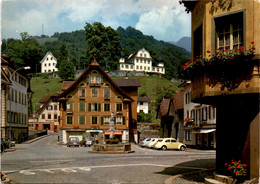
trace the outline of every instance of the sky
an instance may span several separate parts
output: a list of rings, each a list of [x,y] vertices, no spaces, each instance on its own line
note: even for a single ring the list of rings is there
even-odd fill
[[[171,41],[177,41],[183,37],[187,36],[190,37],[190,28],[191,21],[190,14],[185,13],[185,6],[179,4],[179,0],[1,0],[1,39],[13,38],[20,39],[20,32],[27,32],[32,36],[44,34],[50,36],[55,32],[71,32],[77,30],[83,30],[86,23],[100,22],[105,26],[110,26],[115,30],[120,26],[124,28],[124,29],[130,26],[142,32],[146,35],[152,35],[156,40]]]

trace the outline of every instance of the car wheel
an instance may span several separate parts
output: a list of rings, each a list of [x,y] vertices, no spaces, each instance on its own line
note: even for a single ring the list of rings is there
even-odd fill
[[[180,149],[180,151],[185,151],[186,147],[185,149],[185,146],[181,146]]]
[[[168,149],[167,148],[166,146],[162,146],[162,148],[160,148],[164,151]]]

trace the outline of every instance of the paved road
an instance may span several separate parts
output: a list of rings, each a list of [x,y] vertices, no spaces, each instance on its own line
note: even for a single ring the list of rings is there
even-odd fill
[[[183,173],[198,171],[204,171],[215,166],[215,151],[198,151],[194,150],[180,151],[167,151],[153,150],[142,148],[136,145],[132,145],[132,149],[136,153],[126,154],[99,154],[87,153],[92,148],[79,147],[81,148],[67,148],[66,146],[57,144],[57,135],[51,135],[42,139],[30,144],[20,144],[16,145],[16,151],[2,154],[1,162],[1,170],[15,183],[117,183],[162,183],[171,176]]]

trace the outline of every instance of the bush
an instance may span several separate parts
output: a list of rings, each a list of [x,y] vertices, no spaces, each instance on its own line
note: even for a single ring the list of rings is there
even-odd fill
[[[114,139],[105,139],[106,144],[118,144],[119,142],[120,141],[116,138],[112,138]]]
[[[152,123],[152,114],[150,113],[144,114],[146,113],[141,112],[137,114],[137,121],[140,122]]]

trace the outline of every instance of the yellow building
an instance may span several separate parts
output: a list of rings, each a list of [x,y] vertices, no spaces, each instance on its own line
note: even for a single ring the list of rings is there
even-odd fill
[[[216,133],[217,137],[216,168],[218,173],[226,174],[227,169],[224,163],[229,163],[233,160],[241,160],[248,165],[247,170],[248,177],[251,179],[259,179],[260,167],[259,154],[260,156],[259,115],[259,101],[260,81],[259,77],[260,41],[260,28],[259,24],[260,20],[260,2],[256,0],[182,0],[180,2],[185,5],[187,13],[191,12],[192,52],[192,60],[183,65],[186,71],[189,72],[192,80],[192,87],[191,98],[193,102],[209,104],[213,104],[217,109],[217,128]]]

